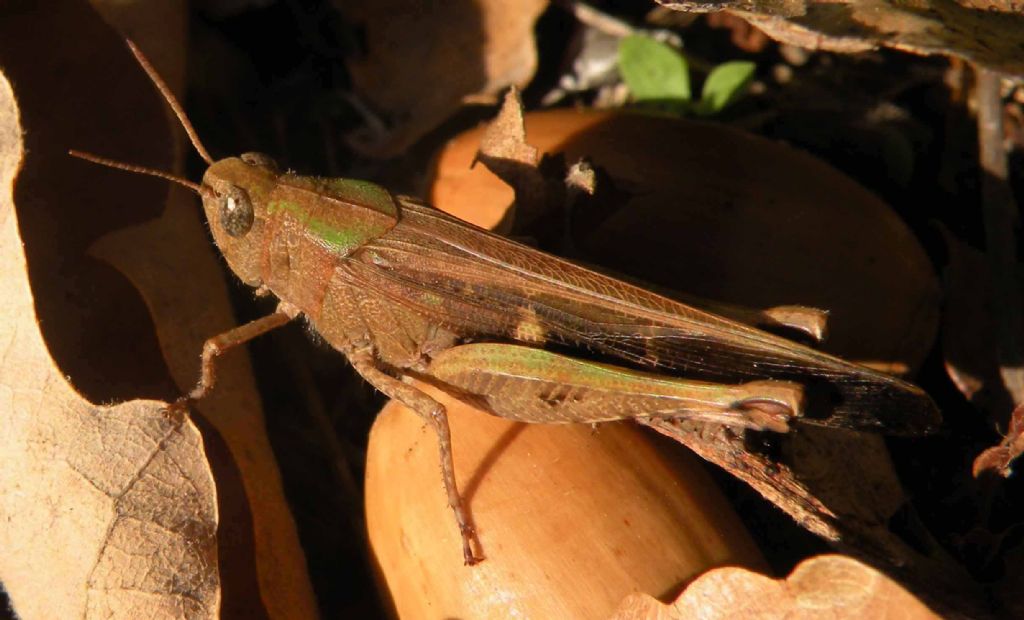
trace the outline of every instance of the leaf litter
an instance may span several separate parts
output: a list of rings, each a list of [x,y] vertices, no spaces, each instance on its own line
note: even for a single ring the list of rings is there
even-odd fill
[[[950,77],[957,65],[952,62],[950,75],[943,75],[945,65],[940,62],[914,62],[895,55],[867,55],[855,58],[845,58],[823,53],[804,52],[798,61],[789,62],[790,57],[797,58],[793,53],[783,51],[796,48],[784,48],[778,52],[783,58],[777,58],[774,44],[765,44],[761,38],[759,43],[750,45],[751,56],[738,55],[734,50],[721,54],[712,54],[708,57],[726,61],[741,58],[753,58],[757,65],[753,82],[739,99],[733,102],[714,118],[719,122],[732,124],[759,131],[772,137],[783,139],[813,151],[835,163],[867,185],[897,207],[905,207],[906,195],[899,193],[913,190],[915,201],[930,205],[930,214],[947,221],[963,222],[970,211],[961,205],[972,203],[969,194],[969,182],[962,181],[970,174],[970,148],[958,148],[957,135],[954,130],[963,126],[962,119],[958,118],[955,110],[948,111],[945,120],[945,127],[949,132],[941,135],[946,142],[945,152],[934,160],[942,159],[945,167],[940,172],[928,167],[931,163],[928,157],[934,156],[935,134],[928,135],[936,123],[934,117],[928,116],[929,112],[918,105],[923,97],[919,96],[923,89]],[[943,521],[944,517],[951,521],[969,522],[974,526],[997,532],[1013,532],[1013,518],[1016,513],[1001,502],[1004,493],[1009,493],[1015,486],[1015,476],[1005,481],[985,482],[980,487],[999,490],[990,494],[968,483],[960,483],[955,492],[951,492],[951,488],[958,476],[971,475],[971,461],[983,450],[985,445],[999,444],[991,451],[985,452],[986,457],[975,462],[976,466],[999,472],[1007,472],[1016,449],[1014,445],[1020,435],[1015,432],[1016,426],[1010,427],[1006,422],[1009,409],[974,411],[975,419],[967,422],[961,407],[947,394],[941,391],[947,387],[939,385],[935,393],[943,398],[942,404],[951,427],[951,435],[926,440],[912,445],[902,441],[886,445],[880,442],[870,448],[872,442],[862,442],[852,437],[849,447],[843,448],[846,444],[840,439],[832,440],[823,437],[817,448],[813,438],[805,437],[786,448],[784,452],[790,456],[805,459],[806,469],[784,467],[777,473],[769,469],[769,478],[776,477],[762,483],[762,492],[783,480],[793,481],[798,492],[796,496],[804,499],[789,506],[789,511],[800,520],[825,533],[826,537],[838,535],[846,540],[871,540],[868,546],[892,554],[893,549],[898,549],[902,554],[906,549],[906,541],[899,542],[900,538],[906,535],[906,531],[894,532],[894,523],[906,517],[902,507],[908,493],[911,500],[923,510],[922,517],[937,535],[942,547],[955,555],[955,560],[947,560],[952,563],[967,564],[973,578],[984,584],[998,578],[999,558],[1005,557],[1009,567],[1013,561],[1015,550],[1019,548],[1012,535],[999,536],[1000,543],[986,544],[983,554],[986,558],[983,564],[972,564],[969,559],[973,552],[971,548],[972,542],[982,539],[965,535],[963,545],[958,546],[955,536],[957,525]],[[1015,58],[1004,53],[1005,47],[1014,45],[1016,40],[1013,36],[1002,36],[1004,24],[1015,24],[1020,16],[1009,7],[999,7],[990,14],[965,5],[957,7],[939,7],[938,13],[930,17],[904,14],[901,18],[898,11],[894,14],[883,7],[879,23],[900,26],[890,30],[883,37],[876,32],[853,31],[854,35],[846,38],[840,37],[833,38],[835,32],[820,28],[820,24],[815,25],[814,18],[823,15],[830,6],[810,4],[803,8],[807,15],[803,17],[792,14],[779,15],[776,7],[758,16],[751,13],[761,10],[756,3],[740,6],[734,3],[727,5],[712,5],[706,3],[699,8],[715,9],[724,7],[737,14],[746,16],[751,23],[760,25],[776,38],[809,44],[816,49],[864,50],[878,46],[910,47],[923,52],[948,52],[968,58],[977,59],[991,66],[996,66],[1011,71],[1017,71],[1014,64]],[[372,76],[377,82],[374,87],[382,91],[374,96],[371,88],[355,95],[367,114],[366,118],[382,112],[382,117],[386,122],[377,129],[391,127],[396,130],[384,129],[385,133],[378,132],[371,135],[370,148],[364,148],[363,153],[373,152],[378,155],[384,153],[394,154],[400,146],[416,142],[416,136],[427,136],[421,143],[429,146],[417,146],[420,156],[429,149],[430,144],[438,144],[438,140],[449,138],[453,127],[473,125],[480,117],[478,111],[476,116],[468,115],[469,122],[456,120],[461,114],[458,110],[462,101],[473,98],[477,105],[495,97],[501,87],[487,89],[467,88],[458,80],[460,94],[445,93],[435,101],[425,101],[423,83],[443,86],[447,84],[444,70],[457,65],[436,67],[425,70],[416,63],[407,60],[415,55],[403,52],[396,46],[396,57],[391,62],[406,71],[420,72],[414,81],[420,84],[419,90],[413,90],[413,94],[399,94],[407,82],[389,69],[381,69],[389,65],[383,63],[376,65],[377,73]],[[527,82],[533,71],[530,64],[530,50],[537,46],[544,60],[545,48],[543,28],[531,33],[530,28],[522,28],[509,38],[511,45],[505,49],[514,50],[511,57],[518,58],[519,68],[503,69],[495,73],[501,78],[492,83],[516,83],[522,86]],[[422,180],[414,177],[410,182],[409,169],[416,169],[415,164],[409,164],[416,158],[415,152],[412,157],[390,160],[385,164],[375,164],[357,159],[355,166],[356,176],[374,176],[387,180],[397,179],[399,189],[405,182],[409,188]],[[697,79],[694,85],[700,85],[700,76],[708,76],[715,65],[711,63],[701,62],[709,50],[703,47],[699,35],[705,34],[701,29],[704,22],[700,19],[694,20],[691,14],[686,22],[680,21],[689,30],[685,32],[687,58],[695,61],[690,65]],[[204,328],[198,328],[187,338],[182,340],[181,352],[167,354],[171,357],[177,356],[181,363],[168,364],[177,384],[186,388],[193,378],[195,355],[199,341],[208,334]],[[967,357],[976,353],[983,355],[987,352],[978,349],[977,343],[968,343],[966,334],[971,330],[957,332],[969,325],[972,329],[977,326],[969,322],[971,315],[979,311],[976,302],[955,320],[950,320],[949,308],[944,309],[943,337],[945,341],[950,335],[961,340],[959,344],[972,346],[976,349],[954,359],[947,355],[946,362],[957,361],[972,361]],[[976,366],[984,374],[967,376],[967,372],[976,369],[964,367],[957,370],[950,367],[950,373],[965,380],[959,382],[968,396],[986,392],[985,385],[977,381],[980,375],[982,381],[989,381],[988,386],[997,386],[996,379],[987,379],[985,373],[991,373],[993,360],[989,359]],[[267,586],[266,573],[273,572],[274,558],[270,555],[262,555],[256,563],[264,576],[259,578],[264,586],[261,590],[263,600],[277,602],[279,611],[285,607],[280,602],[281,596],[290,591],[287,587],[279,590]],[[167,316],[186,313],[195,309],[186,311],[174,310],[167,306],[173,299],[173,293],[156,290],[145,294],[146,306],[156,318],[162,311]],[[616,228],[626,219],[619,215],[604,219],[600,221],[607,222],[608,229],[602,232],[599,226],[595,235],[603,244],[609,239],[621,238],[630,234],[629,228]],[[842,456],[859,450],[865,451],[864,459],[879,466],[884,473],[879,474],[873,473],[858,477],[855,472],[859,466],[854,466]],[[601,195],[603,191],[608,190],[607,178],[601,175],[610,168],[609,157],[586,160],[597,173],[592,178],[598,179],[592,185],[596,195]],[[829,327],[838,330],[835,337],[856,340],[857,336],[872,333],[872,328],[862,324],[850,326],[849,337],[842,334],[843,325],[850,325],[849,321],[839,316],[833,316]],[[444,27],[454,27],[452,23],[441,20],[437,22],[422,21],[417,24],[418,32],[411,39],[436,40],[434,33],[443,32]],[[139,272],[147,272],[151,267],[138,267],[136,263],[145,256],[127,254],[127,259],[121,263],[119,268],[137,284],[141,281]],[[93,247],[94,256],[100,256],[113,263],[117,262],[115,255],[118,245],[130,246],[130,242],[108,240]],[[299,116],[294,109],[276,117],[279,122],[261,123],[267,127],[274,127],[280,136],[293,134],[286,124]],[[277,502],[279,506],[283,506],[280,495],[272,492],[261,506],[252,505],[252,517],[241,516],[240,523],[247,518],[259,519],[259,515],[265,514],[266,508]],[[946,25],[953,22],[978,26],[973,32],[977,36],[973,39],[964,36],[963,29],[949,28],[947,33],[929,28],[928,24]],[[611,177],[612,189],[619,191],[622,196],[634,196],[636,186],[617,177]],[[876,81],[858,82],[859,78],[870,73],[872,66],[875,70],[883,68],[889,77],[888,82]],[[750,482],[756,487],[759,467],[776,459],[779,454],[768,451],[765,463],[748,463],[754,473],[749,475]],[[931,391],[936,385],[934,369],[930,361],[925,363],[921,376]],[[1014,107],[1015,96],[1013,82],[1004,83],[1008,114],[1015,110],[1019,113],[1019,106]],[[655,255],[654,251],[647,247],[639,247],[634,256],[614,258],[626,262],[632,261],[638,264],[643,261],[646,254]],[[992,592],[1002,592],[1001,599],[1004,603],[1010,600],[1013,589],[1009,586],[1011,578],[997,583]],[[843,5],[858,20],[861,27],[866,23],[862,18],[866,5],[862,3]],[[248,488],[252,498],[261,496],[253,489],[262,488],[263,474],[251,476]],[[579,105],[586,105],[588,94],[585,90],[571,92],[568,101]],[[292,144],[291,152],[299,157],[306,157],[324,145],[316,143],[315,148],[297,148]],[[835,499],[823,501],[822,497],[828,497],[832,483],[824,483],[814,477],[824,471],[823,478],[835,480]],[[955,229],[957,236],[971,238],[973,245],[981,246],[976,237],[972,237],[971,230],[961,225]],[[873,115],[870,110],[877,110],[879,100],[891,106],[887,109],[896,110],[897,114]],[[683,281],[674,270],[676,266],[669,266],[662,275],[673,284]],[[538,101],[536,92],[530,94],[531,87],[535,92],[538,87],[532,86],[527,88],[524,98],[529,109]],[[912,371],[920,367],[921,357],[915,357],[908,364],[903,357],[901,363],[904,371]],[[526,24],[538,25],[537,14],[523,8],[522,15]],[[919,215],[905,210],[903,216],[909,218],[916,231],[921,231]],[[911,326],[906,339],[915,341],[920,334],[911,334],[912,330],[928,331],[922,327],[927,321]],[[682,192],[673,196],[673,200],[690,202],[695,198],[692,193]],[[238,119],[228,119],[219,125],[218,130],[238,126]],[[229,142],[230,152],[245,150],[244,141]],[[242,95],[231,88],[235,84],[225,80],[224,85],[234,98],[245,99]],[[733,449],[729,442],[735,440],[725,437],[719,449],[725,453]],[[960,296],[961,301],[974,295],[969,287],[954,293]],[[742,188],[749,180],[740,175],[729,182]],[[883,339],[891,344],[906,345],[902,338],[891,336]],[[518,6],[508,5],[502,9],[507,16],[521,10]],[[429,133],[445,118],[451,124],[433,134]],[[757,595],[750,595],[744,600],[777,600],[764,597],[763,591]],[[716,148],[705,148],[705,159],[714,160]],[[542,152],[547,151],[532,133],[527,143],[537,144]],[[692,162],[676,162],[684,169],[700,169]],[[154,318],[154,324],[158,330],[165,329],[166,320]],[[139,237],[150,240],[145,243],[151,243],[161,235],[155,228],[150,237]],[[169,429],[172,423],[152,418],[152,423],[158,427],[163,424]],[[974,285],[980,283],[975,271],[975,275],[967,274],[967,281]],[[341,153],[340,163],[346,167],[344,148],[336,148],[335,154]],[[756,291],[756,285],[748,284],[740,289],[745,293]],[[966,444],[978,446],[965,458],[964,448]],[[659,226],[668,227],[671,220],[652,219]],[[195,36],[201,46],[204,39],[209,40],[209,32]],[[757,267],[769,262],[765,259],[755,259],[750,265]],[[240,430],[221,432],[225,437],[232,436],[239,437]],[[323,586],[318,586],[318,591],[322,598],[331,596]],[[237,596],[230,596],[226,588],[224,598],[226,604],[232,600],[237,600]],[[648,216],[656,211],[649,208],[645,211],[641,200],[640,212]],[[715,429],[700,429],[702,433],[714,438]],[[741,470],[744,466],[742,459],[732,463],[732,467]],[[934,303],[934,298],[920,299],[923,307]],[[991,429],[1005,432],[1005,439],[995,437]],[[257,460],[271,459],[268,454],[260,453],[253,457]],[[635,24],[641,20],[641,15],[638,11],[631,14]],[[875,486],[870,482],[877,477],[888,482]],[[246,454],[244,447],[238,447],[231,451],[239,455]],[[946,205],[951,204],[958,205],[959,212],[952,216],[953,209]],[[285,521],[290,520],[285,509],[278,509]],[[585,243],[576,248],[585,253],[590,250]],[[580,161],[578,154],[568,158],[569,163]],[[904,480],[903,485],[896,481],[895,470]],[[826,341],[825,346],[843,346],[833,341]],[[489,28],[497,28],[491,23],[500,23],[500,19],[495,21],[488,19]],[[920,182],[925,176],[930,180],[926,188]],[[239,416],[233,424],[242,424],[245,416]],[[830,586],[825,583],[821,592],[830,593]],[[865,505],[860,505],[854,500],[868,498]],[[931,190],[932,186],[942,187],[945,193]],[[783,563],[782,570],[776,569],[779,574],[786,574],[787,568]],[[229,481],[218,476],[218,486]],[[966,108],[967,102],[950,97],[950,101],[960,101]],[[472,46],[468,46],[464,56],[470,56]],[[832,200],[820,202],[819,205],[832,205]],[[889,573],[901,578],[900,571],[896,570]],[[920,541],[913,541],[913,546],[919,550]],[[621,101],[623,98],[609,97],[609,101]],[[204,428],[204,435],[217,435]],[[375,43],[373,50],[386,49]],[[972,578],[963,577],[964,583],[972,582]],[[484,93],[484,98],[476,98],[472,95]],[[673,433],[679,434],[681,429],[668,429]],[[899,369],[901,364],[893,364],[891,369]],[[715,274],[710,272],[707,276],[709,282]],[[194,299],[205,293],[192,293]],[[975,138],[968,132],[968,143]],[[985,437],[986,441],[978,443],[978,437]],[[219,560],[224,561],[226,556],[221,552]],[[577,5],[581,3],[568,2],[563,5]],[[401,42],[416,45],[415,40]],[[613,84],[606,89],[613,90],[618,87]],[[281,569],[277,574],[293,572]],[[257,578],[253,577],[249,584],[257,583]],[[394,88],[394,93],[387,93],[387,88]],[[984,319],[984,305],[979,310]],[[598,246],[598,242],[592,241],[589,246]],[[785,609],[784,604],[779,602],[779,609]],[[213,454],[208,440],[207,450]],[[567,52],[566,60],[571,59],[571,53]],[[508,203],[510,194],[503,195]],[[264,146],[258,142],[249,146]],[[842,465],[848,465],[847,471],[843,471]],[[316,115],[307,115],[311,118],[321,118]],[[838,591],[832,589],[832,594],[839,595]],[[929,245],[928,250],[934,250],[934,245]],[[707,89],[708,78],[703,82]],[[252,406],[251,397],[246,403]],[[255,12],[263,9],[249,8]],[[451,72],[458,75],[458,68]],[[894,546],[887,546],[895,539]],[[544,70],[545,65],[541,64],[539,69]],[[957,441],[956,435],[960,435],[962,439]],[[745,591],[741,585],[738,592]],[[965,428],[970,432],[960,433]],[[667,596],[662,603],[672,598]],[[562,183],[561,178],[557,177],[557,182]],[[938,254],[933,251],[932,259]],[[857,554],[858,549],[849,551]],[[550,19],[550,13],[543,18]],[[988,513],[983,507],[989,506]],[[1012,32],[1020,32],[1019,27]],[[554,175],[546,179],[556,179]],[[868,297],[864,303],[872,301]],[[843,86],[844,80],[849,86]],[[937,125],[942,125],[943,121],[939,121]],[[959,153],[959,162],[955,157]],[[839,276],[840,280],[848,276]],[[276,96],[282,91],[275,91]],[[956,297],[949,297],[952,302]],[[322,124],[321,128],[330,126]],[[540,141],[546,139],[541,135]],[[270,487],[275,486],[271,480]],[[437,107],[432,105],[441,102]],[[481,207],[490,208],[486,204]],[[870,361],[886,361],[878,359]],[[995,377],[994,373],[987,377]],[[926,152],[931,155],[921,155]],[[355,451],[358,457],[358,447]],[[699,187],[699,183],[692,186]],[[297,556],[301,561],[301,554]],[[219,34],[214,36],[225,37]]]
[[[155,401],[130,401],[116,406],[96,406],[81,398],[51,359],[39,329],[11,189],[23,155],[15,96],[7,81],[0,79],[0,170],[4,199],[0,206],[0,346],[0,452],[4,460],[0,473],[0,575],[22,618],[127,616],[217,617],[220,603],[216,534],[218,519],[213,477],[198,429],[190,421]]]

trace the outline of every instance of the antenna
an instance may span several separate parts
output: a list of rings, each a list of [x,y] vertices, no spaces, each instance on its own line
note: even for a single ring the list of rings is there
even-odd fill
[[[212,165],[214,161],[201,142],[197,133],[185,113],[182,107],[165,82],[139,48],[131,40],[126,38],[126,44],[172,110],[184,129],[194,147],[203,160]],[[100,162],[96,158],[91,160],[109,166],[109,162]],[[133,170],[137,172],[150,173],[139,170]],[[122,169],[130,169],[121,165]]]
[[[169,173],[151,168],[125,163],[76,150],[69,150],[68,155],[108,167],[161,178],[176,183],[189,189],[202,196],[208,196],[211,192],[209,188]]]

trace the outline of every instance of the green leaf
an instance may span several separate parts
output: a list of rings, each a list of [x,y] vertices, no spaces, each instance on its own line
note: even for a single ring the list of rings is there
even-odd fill
[[[691,92],[688,68],[685,58],[676,50],[647,36],[631,35],[621,39],[618,50],[618,69],[636,102],[687,102],[691,100]]]
[[[702,114],[713,114],[719,112],[742,95],[746,88],[753,78],[756,66],[753,62],[745,61],[731,61],[716,66],[708,76],[704,83],[702,91],[702,97],[699,108]]]

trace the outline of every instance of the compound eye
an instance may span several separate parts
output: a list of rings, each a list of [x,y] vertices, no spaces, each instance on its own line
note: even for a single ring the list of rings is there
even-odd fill
[[[254,219],[254,211],[249,195],[241,188],[232,185],[220,198],[220,225],[229,236],[240,237],[244,235],[251,229]]]

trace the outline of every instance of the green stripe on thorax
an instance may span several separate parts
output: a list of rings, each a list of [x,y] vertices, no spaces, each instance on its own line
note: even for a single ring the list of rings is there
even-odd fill
[[[346,253],[385,233],[393,227],[397,220],[398,211],[391,194],[377,185],[364,181],[347,179],[292,176],[271,196],[267,206],[268,216],[285,213],[292,217],[309,233],[334,251]]]

